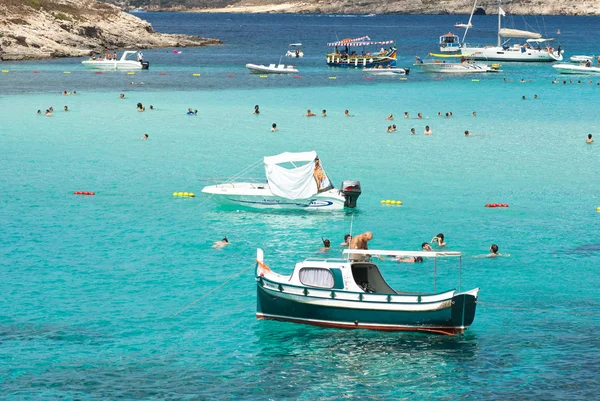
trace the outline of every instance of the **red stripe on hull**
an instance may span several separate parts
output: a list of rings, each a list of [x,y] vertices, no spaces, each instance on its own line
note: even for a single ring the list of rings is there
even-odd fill
[[[314,321],[299,319],[284,317],[267,316],[260,313],[255,313],[258,320],[272,320],[305,324],[321,327],[348,329],[364,329],[380,331],[395,332],[399,331],[410,332],[422,332],[449,335],[454,335],[463,333],[465,329],[450,327],[423,327],[401,326],[384,326],[358,323],[354,325],[332,322],[318,321]]]

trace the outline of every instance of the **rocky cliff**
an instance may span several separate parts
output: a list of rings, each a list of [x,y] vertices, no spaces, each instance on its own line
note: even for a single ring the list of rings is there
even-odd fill
[[[155,33],[150,23],[124,12],[112,5],[97,2],[93,0],[0,0],[0,60],[42,59],[55,57],[84,56],[95,52],[101,53],[106,49],[137,49],[163,47],[203,46],[222,43],[219,40],[181,35]]]
[[[340,0],[336,1],[324,0],[102,0],[123,4],[147,6],[149,10],[160,10],[212,12],[271,13],[319,13],[342,14],[366,14],[373,13],[380,14],[391,13],[414,14],[469,14],[473,5],[473,0]],[[600,15],[600,0],[504,0],[503,7],[512,14],[533,15]],[[497,12],[498,0],[480,0],[477,5],[490,13]]]

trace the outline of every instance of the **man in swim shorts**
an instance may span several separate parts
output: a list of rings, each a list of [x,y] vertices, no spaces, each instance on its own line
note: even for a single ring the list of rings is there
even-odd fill
[[[372,232],[367,232],[354,236],[351,240],[350,245],[350,249],[354,249],[367,250],[368,248],[368,241],[372,240],[373,236]],[[353,260],[366,260],[370,257],[367,255],[354,255],[350,258]]]

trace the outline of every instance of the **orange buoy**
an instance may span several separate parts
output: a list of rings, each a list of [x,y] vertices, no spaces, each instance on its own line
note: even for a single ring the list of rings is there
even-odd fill
[[[226,74],[227,77],[234,77],[234,74],[230,73]]]
[[[296,75],[292,77],[298,79],[299,78],[303,78],[301,76],[297,75]]]
[[[364,78],[365,81],[370,81],[373,79],[371,78]]]
[[[98,71],[94,72],[94,73],[99,75],[104,73],[101,71]]]
[[[165,72],[160,72],[159,76],[160,75],[164,75],[163,76],[168,74]]]

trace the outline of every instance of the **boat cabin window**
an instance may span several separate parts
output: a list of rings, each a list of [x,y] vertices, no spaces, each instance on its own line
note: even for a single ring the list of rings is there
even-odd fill
[[[352,266],[352,275],[357,285],[366,292],[373,293],[382,293],[391,294],[396,293],[386,282],[383,278],[377,266],[370,263],[354,263]]]
[[[299,278],[302,284],[308,286],[324,288],[329,288],[329,289],[334,287],[334,277],[332,273],[329,269],[319,268],[302,268],[299,272]]]

